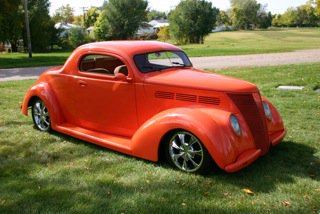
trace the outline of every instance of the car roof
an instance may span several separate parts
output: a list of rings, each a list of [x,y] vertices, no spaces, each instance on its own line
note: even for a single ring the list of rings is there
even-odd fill
[[[120,55],[130,55],[132,56],[141,53],[142,53],[165,50],[181,50],[181,49],[173,45],[167,43],[155,41],[141,41],[131,40],[128,40],[124,41],[113,41],[99,42],[89,43],[79,47],[78,50],[85,49],[92,51],[111,51]]]

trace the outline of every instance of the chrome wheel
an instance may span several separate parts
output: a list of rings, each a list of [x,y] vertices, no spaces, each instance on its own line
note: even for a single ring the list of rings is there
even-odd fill
[[[32,110],[32,115],[34,123],[37,128],[42,131],[48,131],[50,128],[50,116],[47,108],[42,100],[38,99],[33,103]]]
[[[192,134],[188,132],[182,131],[177,131],[171,138],[169,142],[169,154],[170,158],[174,165],[183,171],[188,172],[196,172],[202,167],[204,158],[204,151],[201,142]]]

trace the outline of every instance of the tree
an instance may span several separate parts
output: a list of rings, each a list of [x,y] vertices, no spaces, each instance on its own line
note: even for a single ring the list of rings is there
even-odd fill
[[[135,33],[138,29],[141,22],[147,19],[146,18],[148,2],[145,0],[110,0],[106,5],[101,14],[100,14],[96,23],[94,32],[96,39],[101,40],[107,40],[114,39],[125,40],[133,37]]]
[[[317,14],[317,5],[315,1],[311,0],[307,2],[307,3],[295,8],[288,8],[288,9],[284,14],[275,16],[272,22],[273,25],[279,27],[283,26],[290,27],[314,27],[319,25],[319,22],[320,18]]]
[[[273,17],[272,22],[272,26],[279,27],[281,27],[281,21],[282,15],[280,14],[275,14]]]
[[[217,16],[217,25],[221,25],[230,26],[232,23],[230,18],[227,12],[226,11],[222,11],[222,9]]]
[[[85,12],[84,21],[84,26],[87,28],[94,25],[97,20],[99,16],[100,12],[97,7],[91,7],[91,9],[90,7],[86,13]]]
[[[83,29],[79,27],[73,27],[75,28],[71,28],[69,31],[68,39],[71,46],[71,47],[75,48],[88,42],[89,40],[88,36],[84,30],[85,29]]]
[[[204,37],[209,34],[212,30],[216,22],[216,18],[219,10],[213,7],[211,2],[208,2],[204,0],[186,0],[180,2],[175,9],[171,12],[169,16],[170,24],[169,28],[171,35],[175,38],[177,42],[181,44],[192,43],[204,43]]]
[[[23,39],[26,48],[27,43],[25,26],[24,13],[21,0],[2,0],[0,10],[0,42],[9,42],[11,45],[13,53],[18,50],[18,46],[19,40]],[[51,19],[49,15],[49,7],[50,5],[49,0],[28,0],[29,20],[30,23],[31,39],[33,50],[38,51],[42,51],[46,49],[51,43],[51,38],[52,40],[55,33],[54,24]]]
[[[150,10],[152,11],[148,11],[147,18],[148,21],[154,20],[167,19],[167,16],[165,12],[163,12],[155,10]]]
[[[244,29],[246,30],[256,25],[257,23],[257,16],[258,12],[261,7],[262,6],[256,2],[258,1],[254,0],[231,0],[232,14],[232,21],[234,28],[239,29]]]
[[[160,40],[165,42],[166,40],[170,39],[170,37],[169,28],[167,27],[160,27],[160,29],[158,33],[157,34],[157,35]]]
[[[313,7],[312,2],[307,2],[309,3],[297,7],[297,13],[296,24],[297,26],[308,27],[312,27],[317,26],[318,17],[317,17],[316,13],[316,9],[317,8]]]
[[[13,52],[17,52],[19,39],[21,39],[21,35],[23,30],[24,23],[22,3],[21,0],[2,0],[1,2],[0,13],[0,42],[8,42],[12,45],[11,46]]]
[[[107,14],[106,10],[103,10],[100,14],[94,26],[94,32],[93,30],[94,37],[98,40],[103,40],[108,38],[109,30],[109,25],[106,17],[107,15],[105,14]]]
[[[54,23],[50,16],[49,15],[49,10],[50,4],[49,0],[28,0],[29,15],[30,23],[31,39],[33,50],[37,52],[41,52],[45,50],[51,45],[52,45],[52,40],[57,40],[53,37],[57,36],[57,32],[54,27]],[[23,37],[24,41],[24,44],[26,47],[27,43],[26,36],[25,33]]]
[[[62,6],[56,10],[54,16],[53,14],[53,19],[56,23],[59,22],[68,23],[72,23],[74,20],[74,9],[68,4]]]
[[[259,28],[266,29],[272,25],[272,20],[273,18],[271,12],[266,12],[266,8],[267,6],[265,5],[263,6],[261,6],[257,13],[257,19],[256,26]]]
[[[73,22],[72,23],[76,25],[79,25],[80,26],[84,24],[83,17],[83,15],[78,15],[73,17]]]

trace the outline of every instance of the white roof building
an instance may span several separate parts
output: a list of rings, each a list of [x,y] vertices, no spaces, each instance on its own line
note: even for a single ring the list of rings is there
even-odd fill
[[[81,26],[69,23],[63,23],[60,22],[56,23],[54,27],[57,29],[60,29],[61,31],[59,36],[62,37],[64,37],[68,35],[68,31],[72,28],[81,28]]]
[[[153,26],[145,22],[143,22],[140,26],[137,32],[136,33],[137,36],[147,35],[151,35],[156,33],[156,32]]]
[[[160,20],[153,20],[148,23],[148,24],[152,25],[154,29],[159,29],[161,27],[165,27],[169,26],[169,24],[168,20],[162,19]]]

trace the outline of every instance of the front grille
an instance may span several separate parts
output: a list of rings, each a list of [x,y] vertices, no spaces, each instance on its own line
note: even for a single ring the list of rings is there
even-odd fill
[[[252,94],[229,94],[229,96],[242,114],[246,122],[249,127],[255,142],[256,146],[262,150],[262,154],[264,154],[268,152],[270,144],[269,141],[266,124],[264,118],[261,102],[260,103],[256,103]]]

